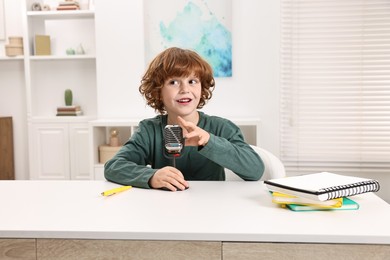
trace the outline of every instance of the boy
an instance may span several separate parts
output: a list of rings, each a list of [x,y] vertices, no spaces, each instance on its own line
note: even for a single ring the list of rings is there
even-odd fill
[[[264,172],[264,164],[255,151],[245,142],[238,126],[226,119],[207,115],[199,111],[212,96],[215,83],[210,65],[195,52],[174,47],[166,50],[159,54],[150,64],[141,81],[140,92],[145,98],[148,105],[161,115],[140,122],[138,130],[111,160],[105,164],[105,178],[110,181],[125,185],[146,188],[161,188],[173,191],[185,189],[189,187],[187,180],[225,180],[224,167],[233,171],[244,180],[259,180]],[[181,126],[185,140],[185,146],[180,156],[176,160],[175,167],[171,166],[171,157],[165,152],[163,135],[164,127],[169,124]]]

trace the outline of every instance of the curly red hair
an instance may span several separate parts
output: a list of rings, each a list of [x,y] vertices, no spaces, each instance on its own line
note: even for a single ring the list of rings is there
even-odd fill
[[[200,55],[193,51],[174,47],[165,50],[155,57],[150,64],[141,81],[141,84],[138,91],[144,96],[148,105],[157,111],[161,114],[165,114],[166,112],[164,105],[161,98],[161,90],[163,87],[166,80],[173,77],[186,77],[194,73],[194,75],[200,79],[202,89],[201,94],[200,101],[197,108],[202,108],[211,97],[215,86],[215,81],[213,76],[213,72],[211,67]]]

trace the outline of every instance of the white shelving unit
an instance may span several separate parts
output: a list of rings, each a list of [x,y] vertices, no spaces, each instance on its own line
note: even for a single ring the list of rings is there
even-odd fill
[[[89,139],[90,146],[90,150],[89,150],[91,166],[90,168],[91,174],[96,180],[104,180],[104,165],[99,162],[99,146],[109,144],[110,135],[111,129],[117,129],[119,132],[120,143],[124,144],[136,130],[141,119],[97,119],[89,122],[90,141]],[[243,133],[245,140],[250,144],[255,145],[259,145],[258,138],[260,131],[260,125],[261,123],[259,119],[231,119],[234,123],[238,125]]]
[[[27,0],[23,6],[23,28],[25,83],[26,91],[29,147],[30,179],[91,179],[89,168],[89,142],[88,121],[96,118],[97,109],[95,33],[94,11],[88,10],[62,11],[31,11],[34,0]],[[56,116],[56,110],[58,106],[64,106],[64,93],[65,89],[71,89],[73,93],[73,105],[80,105],[84,116],[71,117],[73,116],[60,117]],[[34,45],[35,35],[50,35],[51,55],[43,56],[35,56]],[[86,54],[67,55],[66,50],[70,48],[77,50],[81,46]]]

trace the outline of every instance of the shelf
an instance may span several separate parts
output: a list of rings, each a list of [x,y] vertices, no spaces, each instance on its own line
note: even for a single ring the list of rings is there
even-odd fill
[[[92,60],[97,59],[95,55],[84,54],[82,55],[47,55],[37,56],[33,55],[29,56],[29,59],[33,61],[36,60],[42,61],[43,60]],[[6,56],[0,57],[0,61],[22,61],[24,60],[24,56],[20,56],[10,57]]]
[[[9,57],[5,56],[7,57],[0,57],[0,61],[22,61],[24,58],[24,56]]]
[[[93,19],[95,14],[95,12],[90,10],[77,10],[61,11],[57,11],[53,10],[55,11],[29,11],[27,12],[27,16],[32,18],[47,19],[55,20],[72,19]]]
[[[95,119],[97,117],[91,116],[53,116],[49,117],[39,116],[34,116],[36,117],[32,117],[29,121],[35,123],[85,123]]]
[[[45,56],[30,56],[30,60],[38,61],[47,60],[82,60],[89,59],[93,59],[97,58],[93,55],[49,55]]]
[[[137,126],[142,119],[137,119],[131,118],[133,119],[121,118],[114,118],[112,119],[98,119],[90,121],[89,124],[92,126],[112,127],[115,126]]]

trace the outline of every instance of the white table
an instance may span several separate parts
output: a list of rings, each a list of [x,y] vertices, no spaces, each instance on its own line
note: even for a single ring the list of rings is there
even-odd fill
[[[246,251],[252,255],[260,252],[265,245],[268,253],[275,246],[299,248],[301,245],[306,251],[308,242],[317,254],[323,251],[324,246],[343,246],[343,250],[350,248],[368,253],[371,248],[374,252],[390,253],[390,205],[372,193],[366,193],[352,198],[360,204],[360,209],[351,211],[293,212],[279,207],[271,202],[271,197],[262,182],[190,182],[190,187],[187,191],[172,192],[134,188],[109,197],[100,196],[100,192],[120,186],[106,181],[0,181],[0,239],[0,257],[3,243],[7,245],[20,242],[29,244],[34,249],[38,259],[45,254],[43,248],[50,249],[50,244],[56,244],[55,248],[68,246],[83,243],[97,243],[104,241],[99,247],[112,243],[114,247],[125,248],[116,243],[129,243],[133,241],[136,248],[154,244],[153,248],[166,248],[170,245],[180,250],[177,245],[188,245],[187,251],[196,248],[195,252],[205,253],[198,248],[209,248],[216,254],[215,259],[231,257],[237,259],[236,249],[242,257]],[[275,247],[273,254],[280,250]],[[277,242],[282,244],[268,244]],[[60,253],[65,254],[65,249]]]

